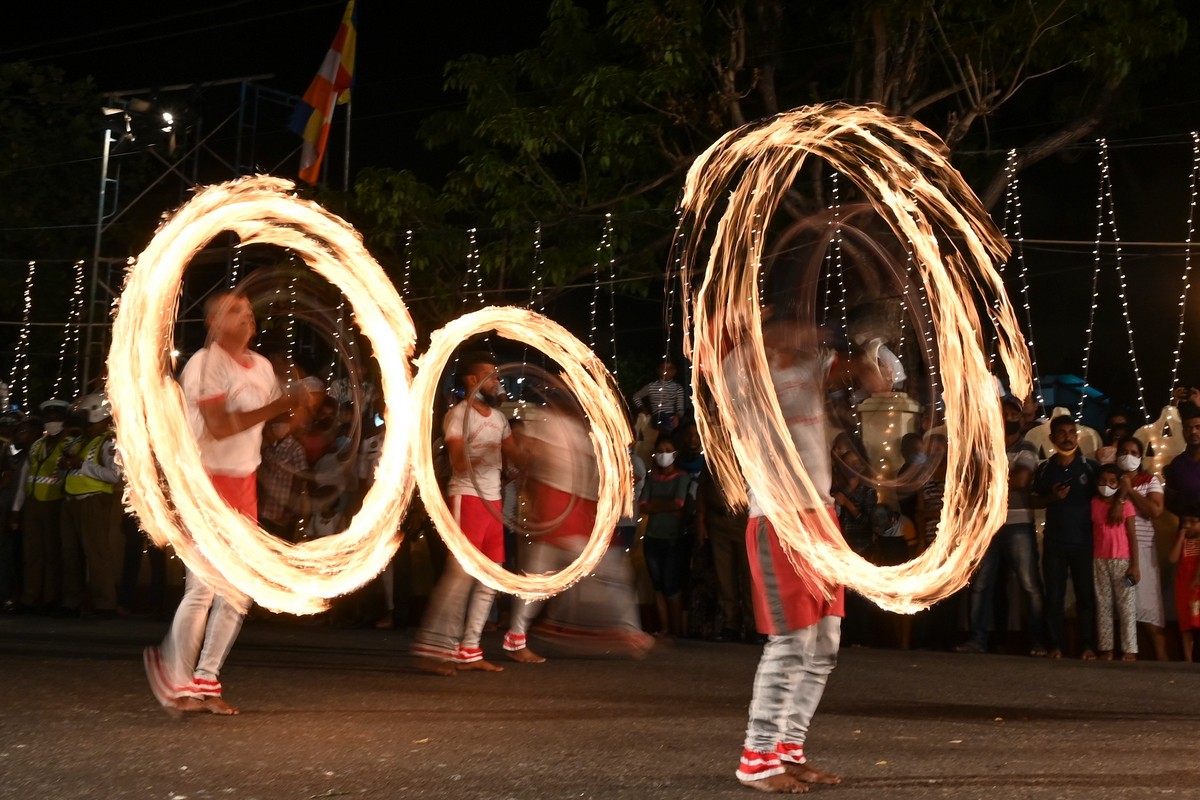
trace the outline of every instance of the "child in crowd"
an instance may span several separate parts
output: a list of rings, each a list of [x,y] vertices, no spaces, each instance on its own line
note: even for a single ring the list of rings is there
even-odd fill
[[[1193,660],[1194,631],[1200,628],[1200,541],[1200,505],[1191,505],[1180,513],[1180,528],[1169,558],[1171,563],[1176,564],[1175,581],[1175,600],[1184,660],[1190,664]]]
[[[683,511],[692,477],[676,465],[677,449],[672,439],[664,434],[659,436],[652,455],[653,462],[644,485],[639,507],[648,517],[643,544],[644,559],[654,590],[661,628],[660,634],[676,636],[682,633],[682,596],[689,555],[683,520]]]
[[[1140,579],[1135,521],[1136,511],[1132,503],[1120,494],[1121,469],[1113,463],[1100,466],[1096,481],[1097,494],[1091,500],[1094,553],[1093,568],[1097,606],[1098,641],[1101,660],[1113,660],[1113,612],[1115,604],[1121,639],[1122,661],[1136,661],[1138,649],[1136,630],[1136,593],[1134,588]]]

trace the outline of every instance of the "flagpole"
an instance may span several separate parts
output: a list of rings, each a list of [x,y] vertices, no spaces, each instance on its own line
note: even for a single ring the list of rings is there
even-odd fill
[[[350,152],[351,130],[352,106],[352,97],[346,101],[345,132],[345,143],[344,147],[345,151],[344,164],[343,189],[344,193],[349,191],[350,175]]]

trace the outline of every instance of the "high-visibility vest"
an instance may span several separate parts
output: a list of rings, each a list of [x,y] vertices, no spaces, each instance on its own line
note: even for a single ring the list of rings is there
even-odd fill
[[[47,441],[45,437],[35,442],[30,448],[28,477],[26,485],[26,495],[32,499],[45,502],[60,500],[63,495],[63,477],[59,467],[59,463],[68,445],[68,439],[64,437],[51,449],[47,451]]]
[[[113,494],[113,484],[91,477],[82,474],[82,468],[67,473],[64,483],[65,492],[69,496],[76,496],[100,493]],[[102,434],[93,438],[77,453],[83,463],[97,463],[104,444],[113,435],[107,431]]]

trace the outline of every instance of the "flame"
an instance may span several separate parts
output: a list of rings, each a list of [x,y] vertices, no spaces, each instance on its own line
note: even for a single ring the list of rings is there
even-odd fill
[[[416,336],[410,316],[386,276],[348,223],[310,202],[292,196],[292,183],[269,177],[253,177],[204,189],[166,221],[129,271],[116,316],[108,362],[108,391],[127,487],[125,499],[155,543],[172,546],[188,567],[222,595],[245,606],[251,598],[268,609],[298,614],[316,613],[327,607],[328,600],[364,584],[384,568],[400,544],[399,523],[410,500],[415,479],[408,462],[410,360]],[[275,538],[232,509],[219,497],[200,463],[198,447],[187,426],[182,391],[171,375],[172,334],[183,273],[193,256],[222,231],[234,231],[243,244],[266,244],[288,249],[344,293],[379,362],[386,429],[376,480],[347,529],[335,536],[294,544]]]
[[[297,614],[317,613],[327,607],[328,600],[361,586],[385,568],[401,542],[400,524],[416,483],[439,531],[469,574],[495,588],[533,600],[555,594],[589,574],[600,560],[619,517],[631,512],[633,480],[627,449],[633,439],[611,378],[598,358],[566,330],[538,314],[522,309],[489,307],[460,318],[434,333],[420,373],[410,387],[415,331],[407,309],[350,224],[316,205],[292,196],[293,183],[269,177],[253,177],[204,189],[166,221],[130,270],[119,303],[108,362],[108,392],[127,488],[124,500],[156,544],[172,546],[188,567],[220,594],[246,607],[251,599],[269,609]],[[234,231],[243,243],[285,247],[343,292],[379,363],[385,422],[384,442],[373,485],[345,532],[295,545],[275,538],[230,508],[217,493],[201,465],[198,447],[188,428],[181,388],[172,376],[172,335],[183,272],[196,253],[223,231]],[[430,448],[432,416],[438,377],[457,346],[469,336],[489,329],[539,348],[562,367],[564,380],[593,424],[591,439],[600,468],[599,502],[593,535],[577,562],[552,576],[513,575],[482,557],[456,526],[437,485]]]
[[[970,188],[945,158],[943,142],[916,121],[890,118],[875,108],[824,105],[797,109],[729,132],[700,156],[689,170],[682,201],[681,274],[695,397],[712,396],[717,410],[697,404],[698,425],[712,466],[734,504],[746,504],[745,483],[750,484],[801,574],[828,593],[839,582],[886,608],[911,613],[952,593],[964,585],[1006,516],[1008,469],[1000,408],[981,342],[981,325],[975,302],[987,309],[1014,395],[1025,396],[1030,390],[1029,360],[1016,318],[993,262],[1008,254],[1007,244]],[[931,547],[915,560],[895,567],[875,567],[848,549],[835,524],[816,514],[821,523],[812,530],[801,525],[797,511],[824,504],[793,447],[770,378],[764,353],[758,279],[766,234],[760,233],[792,185],[810,153],[822,159],[858,186],[901,242],[906,242],[927,290],[936,335],[949,440],[945,497],[939,532]],[[729,363],[732,342],[744,343],[742,363]],[[725,373],[732,367],[740,372],[736,394]]]
[[[542,575],[514,575],[485,557],[466,539],[442,497],[433,466],[431,447],[433,439],[432,414],[411,414],[410,439],[413,445],[417,480],[426,509],[452,553],[468,573],[490,587],[534,601],[565,590],[593,571],[604,553],[619,517],[631,513],[633,480],[628,450],[633,437],[610,375],[594,353],[557,323],[529,310],[510,307],[487,307],[460,317],[432,334],[428,351],[419,358],[419,370],[412,387],[414,408],[429,409],[436,402],[439,377],[458,346],[470,337],[489,330],[540,350],[563,368],[562,380],[578,401],[592,427],[590,437],[599,469],[599,494],[595,524],[587,545],[576,561],[557,573]]]

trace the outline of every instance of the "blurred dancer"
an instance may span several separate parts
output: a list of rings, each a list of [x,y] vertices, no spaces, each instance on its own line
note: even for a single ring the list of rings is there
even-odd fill
[[[812,783],[835,784],[842,780],[807,763],[804,751],[809,725],[822,697],[827,678],[836,665],[844,605],[844,590],[839,585],[830,597],[801,577],[793,563],[800,556],[794,552],[785,553],[778,536],[751,490],[747,539],[756,625],[768,638],[756,673],[743,752],[736,775],[742,784],[767,792],[801,793]],[[868,391],[883,391],[888,381],[880,374],[875,354],[867,351],[846,360],[822,344],[815,330],[782,319],[764,326],[763,337],[772,382],[797,455],[824,501],[821,507],[794,509],[800,519],[811,518],[814,528],[826,516],[837,524],[828,490],[831,484],[831,459],[824,406],[827,392],[855,387]],[[727,379],[746,372],[749,362],[747,348],[740,346],[731,353],[723,366]]]
[[[571,398],[553,397],[546,418],[524,426],[528,447],[525,487],[532,509],[532,529],[543,528],[544,532],[534,540],[520,569],[527,573],[540,574],[562,570],[576,560],[586,547],[595,523],[599,483],[597,465],[582,412]],[[558,614],[550,633],[570,638],[579,643],[604,641],[635,652],[645,651],[653,641],[641,631],[631,571],[623,552],[610,547],[592,575],[556,599],[570,608],[570,612]],[[546,660],[528,648],[526,641],[529,626],[546,601],[515,600],[512,622],[503,644],[510,658],[521,663],[539,663]]]
[[[505,560],[501,501],[501,475],[504,458],[521,463],[506,415],[498,408],[504,397],[496,373],[495,361],[487,354],[469,354],[460,360],[466,397],[447,412],[443,424],[444,440],[453,471],[447,488],[448,504],[458,525],[471,544],[498,564]],[[430,598],[428,608],[412,649],[421,669],[440,675],[453,675],[457,670],[502,671],[501,667],[484,660],[480,640],[496,591],[472,578],[455,559],[450,559]]]
[[[248,348],[257,328],[248,298],[225,291],[211,295],[204,305],[210,343],[190,358],[180,377],[191,430],[198,443],[202,463],[219,495],[233,508],[253,520],[257,519],[256,471],[260,461],[263,423],[302,403],[306,392],[298,383],[296,393],[283,395],[269,361]],[[145,649],[144,661],[151,688],[159,702],[170,711],[202,711],[231,716],[239,710],[224,701],[218,674],[239,632],[246,609],[220,596],[189,569],[186,575],[185,592],[162,646]]]

